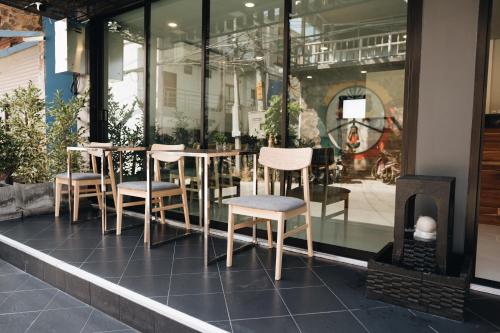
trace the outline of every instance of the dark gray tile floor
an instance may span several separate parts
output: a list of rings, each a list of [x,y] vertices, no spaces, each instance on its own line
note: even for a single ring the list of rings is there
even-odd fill
[[[137,332],[128,326],[108,316],[100,311],[53,287],[5,262],[0,259],[0,332],[12,333],[21,332],[34,332],[38,333],[61,332],[67,333],[116,332],[130,333]]]
[[[467,303],[467,319],[461,323],[405,309],[364,298],[366,271],[356,267],[298,255],[284,254],[282,281],[274,282],[274,252],[263,247],[235,255],[233,268],[226,269],[224,261],[204,269],[202,257],[203,245],[201,236],[197,235],[151,250],[143,247],[142,229],[127,230],[119,237],[114,235],[100,236],[100,218],[69,226],[66,219],[57,220],[50,216],[39,216],[22,220],[0,223],[0,233],[40,250],[104,278],[232,332],[431,332],[500,332],[500,298],[473,292]],[[64,332],[65,321],[57,321],[50,315],[54,302],[64,307],[67,301],[59,298],[59,293],[50,288],[39,290],[25,301],[32,285],[38,283],[24,274],[17,280],[0,280],[0,303],[3,295],[16,291],[18,303],[0,305],[0,311],[12,312],[12,318],[4,324],[29,323],[31,331],[53,326]],[[95,330],[93,322],[99,322],[101,315],[87,307],[75,307],[81,310],[66,318],[79,323],[88,317],[83,332]],[[172,227],[156,226],[152,233],[156,237],[170,237],[181,231]],[[211,254],[225,252],[225,239],[212,238]],[[9,266],[0,266],[0,274],[11,274]],[[126,223],[140,222],[128,218]],[[31,313],[41,314],[36,319]]]

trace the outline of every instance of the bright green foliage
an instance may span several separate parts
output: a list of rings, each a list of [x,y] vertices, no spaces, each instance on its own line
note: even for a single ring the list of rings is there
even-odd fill
[[[66,147],[80,145],[84,143],[84,129],[81,127],[77,127],[77,120],[79,112],[86,106],[88,93],[82,95],[73,97],[67,102],[64,101],[62,93],[58,90],[55,95],[52,103],[48,110],[48,116],[52,118],[49,126],[47,135],[48,141],[49,165],[49,170],[52,177],[67,170],[67,154]],[[85,163],[80,153],[72,152],[72,168],[74,172],[80,171],[85,169]]]
[[[109,90],[107,102],[108,114],[108,136],[110,141],[116,146],[144,146],[144,140],[143,121],[137,121],[133,124],[130,123],[135,111],[140,110],[142,116],[144,107],[142,102],[137,99],[130,105],[126,104],[121,104],[115,100],[111,90]],[[122,160],[123,166],[123,175],[134,175],[142,169],[143,160],[143,156],[134,152],[124,152]],[[113,162],[115,166],[118,166],[119,155],[113,153]]]
[[[276,95],[271,97],[269,107],[265,114],[264,130],[266,134],[272,141],[276,141],[280,136],[281,112],[281,96]],[[299,116],[301,111],[300,106],[297,102],[288,102],[289,134],[289,140],[294,141],[297,136],[297,129]]]
[[[17,152],[19,163],[13,175],[14,180],[21,183],[39,183],[49,180],[48,161],[46,147],[46,131],[44,102],[41,96],[41,91],[30,82],[27,87],[19,87],[10,94],[6,94],[0,101],[0,106],[7,115],[6,123],[9,134],[16,138],[19,145]]]
[[[220,144],[221,145],[227,142],[227,138],[225,134],[226,133],[220,132],[215,132],[213,135],[213,139],[216,144]]]
[[[17,166],[19,162],[19,158],[17,152],[19,148],[19,145],[16,139],[10,134],[6,131],[6,127],[4,123],[0,122],[0,180],[8,178],[14,171]]]

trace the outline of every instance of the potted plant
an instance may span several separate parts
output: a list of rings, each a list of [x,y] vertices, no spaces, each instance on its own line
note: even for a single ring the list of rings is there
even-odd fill
[[[216,144],[216,149],[219,150],[225,150],[226,148],[227,139],[225,134],[221,132],[215,132],[213,136],[213,139]]]
[[[17,209],[15,191],[13,186],[7,183],[12,173],[15,169],[18,163],[17,153],[18,147],[17,140],[6,132],[5,126],[4,122],[0,122],[0,199],[0,221],[19,217],[20,213]]]
[[[49,172],[51,180],[58,174],[67,171],[67,152],[66,148],[69,146],[74,146],[85,143],[84,134],[84,128],[78,127],[77,122],[79,112],[86,106],[87,98],[87,93],[72,98],[67,102],[64,101],[62,93],[58,90],[54,96],[54,100],[48,109],[47,114],[50,119],[47,132],[47,143],[49,162]],[[72,172],[78,172],[85,168],[86,164],[79,152],[72,152]]]
[[[15,89],[11,94],[7,94],[0,100],[0,104],[7,116],[6,125],[8,134],[15,138],[19,146],[16,153],[19,160],[16,168],[12,175],[18,208],[22,209],[24,215],[29,215],[34,213],[47,212],[53,210],[53,187],[49,180],[49,174],[47,152],[47,148],[44,101],[41,97],[41,91],[30,82],[28,86]]]

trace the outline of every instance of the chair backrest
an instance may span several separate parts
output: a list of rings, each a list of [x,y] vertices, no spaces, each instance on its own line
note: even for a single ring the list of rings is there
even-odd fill
[[[151,147],[151,151],[153,152],[151,156],[154,160],[154,181],[161,181],[161,175],[160,171],[161,169],[160,165],[160,161],[169,163],[178,162],[179,178],[180,186],[183,187],[185,186],[184,163],[184,159],[182,156],[178,156],[161,151],[181,151],[185,149],[184,144],[176,145],[153,144]]]
[[[302,178],[302,184],[304,191],[304,199],[309,208],[310,202],[310,194],[308,169],[311,164],[313,151],[312,148],[276,148],[264,147],[260,149],[259,159],[259,163],[264,166],[264,192],[266,195],[270,194],[270,174],[269,170],[270,168],[278,170],[288,171],[301,170]]]
[[[113,143],[95,142],[90,142],[86,147],[91,148],[86,150],[91,158],[91,164],[92,172],[97,173],[101,173],[98,171],[97,158],[102,158],[102,154],[99,148],[109,148],[113,147]],[[114,170],[111,152],[109,150],[106,154],[108,167],[108,171],[114,180]]]
[[[151,147],[151,151],[153,152],[152,157],[153,159],[158,160],[164,162],[174,162],[178,161],[182,158],[181,157],[166,153],[162,153],[162,151],[181,151],[185,149],[185,146],[182,144],[176,145],[154,144]]]
[[[98,148],[109,148],[113,147],[113,144],[111,143],[95,142],[90,142],[87,146],[87,147],[92,148],[97,148],[95,149],[89,149],[87,150],[89,154],[89,155],[101,158],[102,156]],[[106,156],[111,155],[111,152],[106,152]]]
[[[267,167],[278,170],[290,171],[303,169],[309,167],[311,163],[313,151],[312,148],[276,148],[264,147],[260,149],[259,159],[259,163]]]

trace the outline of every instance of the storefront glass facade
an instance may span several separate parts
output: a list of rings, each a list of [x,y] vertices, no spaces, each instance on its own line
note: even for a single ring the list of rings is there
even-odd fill
[[[116,98],[133,114],[126,126],[143,124],[139,139],[147,143],[182,143],[189,147],[258,149],[263,146],[314,147],[311,179],[314,239],[319,249],[346,248],[374,253],[393,238],[395,181],[401,172],[407,19],[407,3],[401,0],[362,1],[286,1],[160,0],[108,20],[104,28],[105,64],[108,85],[107,104],[109,109],[111,97]],[[243,157],[230,160],[217,160],[211,167],[211,218],[224,230],[228,210],[221,199],[235,195],[251,193],[251,160]],[[273,178],[273,192],[300,197],[299,174],[276,174]],[[194,194],[190,206],[192,215],[197,215],[197,163],[187,162],[187,177]],[[264,188],[263,179],[259,179],[259,189]],[[123,65],[118,74],[111,70]],[[120,29],[115,28],[111,22],[119,22]],[[287,227],[292,228],[296,221],[291,220]],[[108,113],[108,128],[111,123]]]

